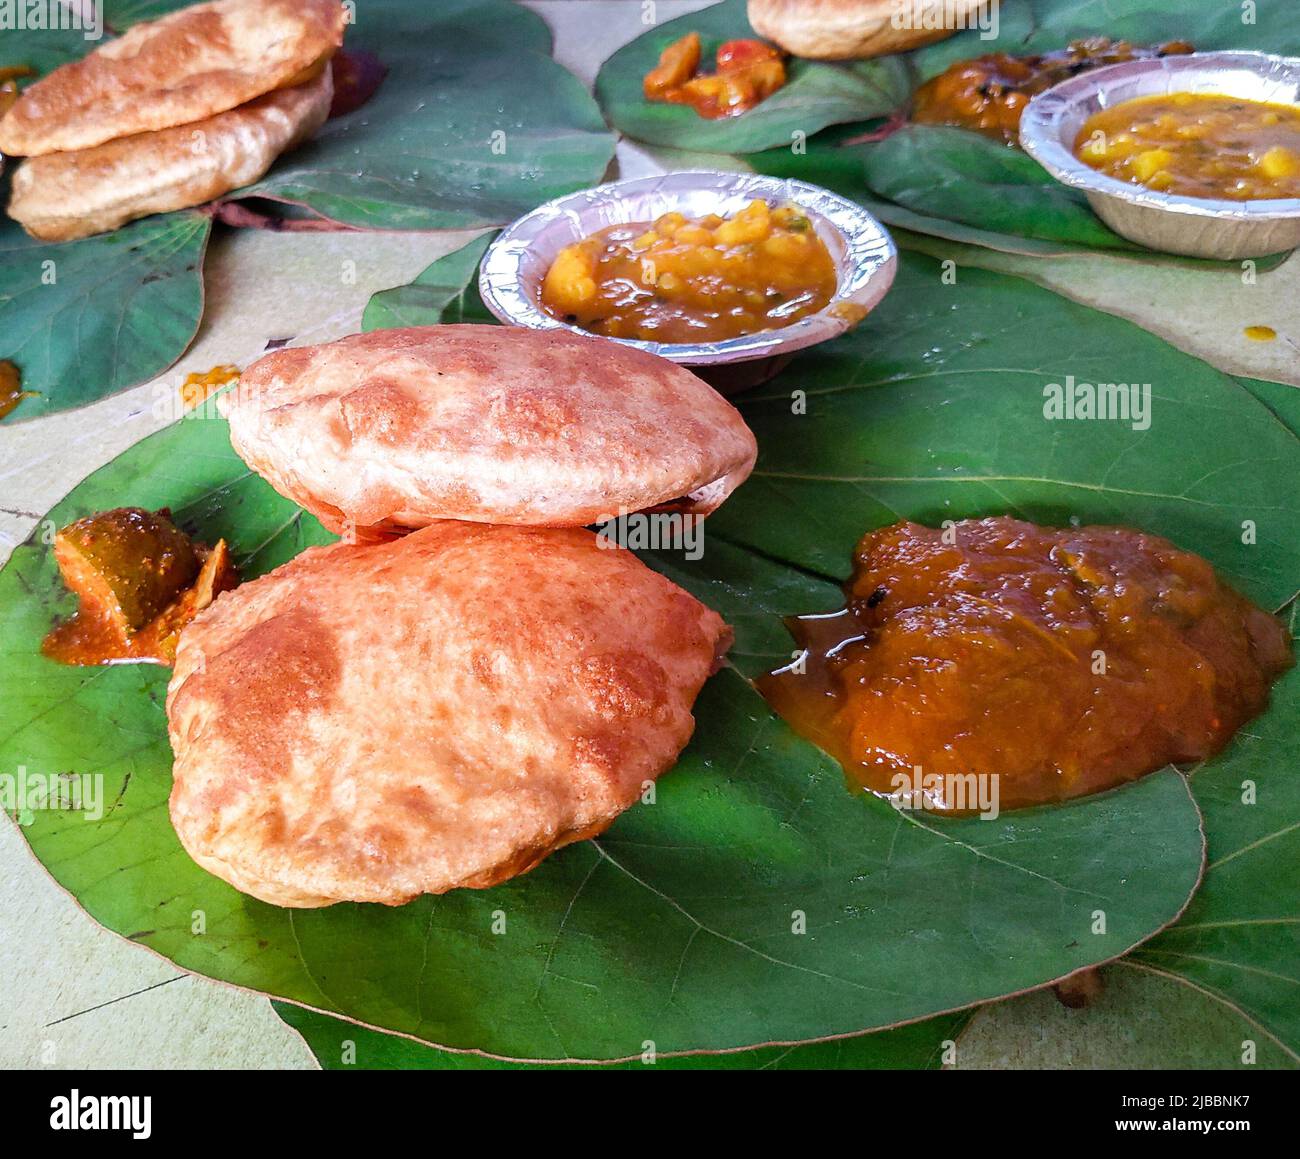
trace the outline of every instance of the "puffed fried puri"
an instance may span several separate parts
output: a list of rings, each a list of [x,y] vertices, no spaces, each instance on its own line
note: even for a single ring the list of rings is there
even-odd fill
[[[333,91],[330,70],[325,67],[315,79],[305,84],[272,92],[251,102],[197,122],[117,140],[74,152],[49,154],[25,160],[14,172],[9,212],[32,236],[45,241],[65,241],[112,229],[143,216],[198,205],[260,178],[279,155],[311,136],[327,120]]]
[[[233,108],[279,88],[297,85],[341,44],[346,12],[338,0],[218,0],[187,7],[154,21],[138,24],[119,37],[106,40],[85,58],[61,66],[26,89],[0,123],[0,152],[31,157],[57,152],[85,149],[116,139],[196,122]]]
[[[363,537],[448,520],[580,527],[633,511],[665,509],[703,515],[714,509],[750,474],[756,455],[755,439],[735,409],[698,377],[666,360],[604,339],[566,333],[469,324],[381,330],[314,347],[286,348],[264,356],[243,372],[238,387],[218,400],[238,454],[284,495],[316,515],[330,529]]]
[[[693,700],[731,641],[731,632],[718,615],[620,548],[605,546],[589,531],[441,522],[390,543],[313,547],[286,565],[221,597],[183,632],[167,699],[170,738],[175,754],[171,817],[182,844],[198,864],[248,894],[279,906],[316,907],[347,900],[396,904],[459,887],[484,888],[530,869],[561,846],[598,835],[673,763],[693,732]]]
[[[260,178],[279,155],[312,135],[327,120],[332,96],[331,56],[341,44],[346,12],[338,0],[218,0],[187,7],[106,41],[83,59],[61,66],[27,88],[0,121],[0,151],[26,157],[14,172],[8,212],[35,238],[57,243],[115,228],[140,217],[202,204]]]

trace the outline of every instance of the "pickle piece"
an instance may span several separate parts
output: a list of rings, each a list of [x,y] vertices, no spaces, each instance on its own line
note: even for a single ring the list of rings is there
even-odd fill
[[[72,523],[57,533],[54,548],[56,560],[67,586],[82,599],[82,613],[104,618],[124,637],[129,637],[153,621],[198,575],[201,561],[191,541],[172,523],[167,509],[154,512],[129,506],[95,514]]]

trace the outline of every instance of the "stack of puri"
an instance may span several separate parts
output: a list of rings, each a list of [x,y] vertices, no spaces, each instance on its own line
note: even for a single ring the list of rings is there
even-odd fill
[[[38,240],[65,241],[113,229],[139,217],[198,205],[261,178],[276,157],[310,137],[326,120],[332,100],[331,57],[341,43],[346,12],[338,0],[218,0],[185,8],[106,41],[84,58],[61,66],[26,89],[0,122],[0,153],[26,158],[14,171],[8,213]]]
[[[201,866],[251,895],[280,906],[315,907],[346,900],[396,904],[461,887],[487,887],[528,870],[563,845],[598,835],[674,763],[693,732],[693,700],[730,645],[732,632],[717,614],[588,525],[625,511],[708,514],[750,473],[757,452],[754,438],[736,411],[700,379],[664,359],[594,337],[489,326],[434,326],[355,335],[326,345],[277,350],[253,364],[220,403],[236,452],[273,486],[344,537],[218,597],[182,633],[166,705],[175,760],[170,817],[186,850]]]

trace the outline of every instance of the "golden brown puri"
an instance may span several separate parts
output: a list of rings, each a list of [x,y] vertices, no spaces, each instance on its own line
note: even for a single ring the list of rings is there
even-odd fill
[[[198,864],[257,898],[282,906],[311,907],[347,900],[401,904],[423,893],[487,887],[531,868],[559,847],[600,833],[673,763],[693,732],[692,704],[732,638],[722,618],[622,549],[607,547],[585,530],[502,527],[444,521],[390,543],[312,548],[279,569],[218,598],[182,634],[166,704],[175,759],[170,815],[181,842]]]
[[[904,15],[917,8],[934,16],[940,11],[951,16],[949,28],[900,28],[894,26],[895,13],[900,11],[900,0],[748,0],[748,19],[755,32],[798,57],[814,59],[863,59],[907,50],[951,36],[958,25],[965,28],[988,0],[936,0],[923,9],[924,0],[901,4]]]
[[[116,140],[88,149],[25,159],[14,172],[8,212],[34,237],[47,241],[65,241],[109,230],[146,215],[196,206],[259,179],[281,153],[309,138],[327,119],[332,97],[331,73],[327,67],[312,82],[280,90],[196,123]]]
[[[703,514],[717,507],[752,470],[757,444],[736,410],[699,378],[665,359],[596,337],[493,326],[451,325],[375,331],[320,346],[279,349],[252,364],[218,405],[230,423],[232,444],[241,457],[284,495],[308,509],[334,531],[416,527],[447,518],[493,523],[577,526],[690,498],[674,508]]]
[[[108,40],[83,59],[61,66],[26,89],[0,123],[0,152],[29,156],[89,148],[120,137],[187,124],[236,107],[277,88],[298,83],[303,73],[341,45],[346,12],[337,0],[219,0],[182,9],[158,20],[134,26],[121,37]]]

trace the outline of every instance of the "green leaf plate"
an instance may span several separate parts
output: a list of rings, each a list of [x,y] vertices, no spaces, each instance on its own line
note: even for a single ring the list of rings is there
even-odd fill
[[[211,229],[211,217],[200,211],[151,216],[113,232],[75,242],[52,244],[34,242],[11,219],[0,220],[0,355],[20,367],[23,389],[35,393],[20,402],[8,421],[20,421],[84,405],[151,379],[172,365],[194,338],[202,315],[204,298],[202,268]]]
[[[716,676],[700,696],[696,737],[651,804],[630,809],[602,839],[563,850],[532,873],[489,891],[461,891],[396,909],[348,905],[288,912],[249,899],[194,866],[179,847],[165,815],[171,768],[161,703],[167,673],[150,668],[65,669],[41,658],[38,642],[53,620],[71,609],[45,542],[49,527],[114,504],[170,505],[186,528],[208,540],[224,535],[253,576],[323,538],[319,527],[242,466],[217,418],[191,418],[144,441],[78,487],[0,574],[0,682],[5,688],[0,765],[103,774],[108,811],[96,822],[65,812],[36,810],[23,830],[39,859],[99,922],[197,972],[436,1045],[521,1060],[614,1060],[640,1057],[649,1041],[660,1056],[819,1040],[918,1020],[1034,987],[1124,953],[1176,918],[1199,879],[1202,837],[1184,776],[1167,769],[1112,794],[989,820],[932,821],[849,791],[837,766],[772,716],[745,679],[790,654],[778,614],[830,607],[838,597],[819,545],[839,541],[841,569],[854,536],[894,514],[861,504],[854,483],[792,517],[784,502],[750,519],[804,531],[795,567],[780,562],[757,526],[747,548],[743,520],[719,526],[700,562],[668,556],[650,560],[737,624],[736,668]],[[897,421],[864,423],[843,411],[839,439],[870,464],[904,440],[920,462],[932,459],[934,397],[917,383],[980,381],[983,421],[1014,417],[1026,396],[1015,376],[945,367],[932,348],[953,358],[968,345],[985,347],[994,367],[1015,367],[1025,327],[1068,321],[1079,308],[1015,279],[988,277],[976,294],[941,284],[935,262],[907,257],[908,328],[888,326],[888,311],[813,358],[801,356],[781,382],[794,390],[853,381]],[[1097,424],[1079,424],[1059,437],[1061,477],[1088,458],[1113,468],[1111,436]],[[813,407],[809,415],[790,414],[779,438],[760,414],[764,460],[791,442],[820,457],[828,440]],[[1247,423],[1263,446],[1272,416],[1235,383],[1222,402],[1229,420]],[[1196,499],[1171,507],[1158,530],[1192,541],[1203,512]],[[1183,451],[1209,469],[1233,446],[1203,424]],[[957,306],[968,298],[988,298],[1003,328],[969,334]],[[1260,533],[1258,597],[1290,547]],[[1256,476],[1282,467],[1247,466],[1233,486],[1248,503]],[[1097,315],[1103,350],[1123,323]],[[1203,533],[1220,567],[1241,562]],[[1038,480],[1056,511],[1054,473]],[[923,489],[913,515],[933,515]],[[456,279],[429,274],[426,283],[445,287]],[[1012,463],[1019,451],[1009,438],[1001,450]]]

